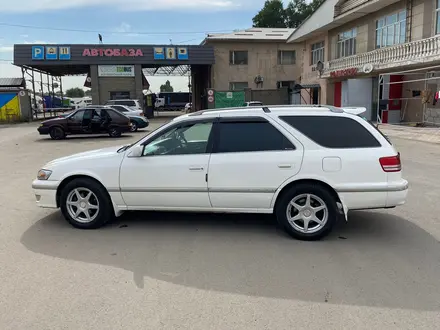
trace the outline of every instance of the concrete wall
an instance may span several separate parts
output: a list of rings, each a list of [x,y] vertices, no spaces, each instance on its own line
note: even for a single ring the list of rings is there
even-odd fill
[[[297,44],[248,42],[212,42],[211,40],[210,45],[214,46],[215,62],[212,68],[212,88],[219,90],[228,90],[231,82],[248,82],[248,87],[254,89],[272,89],[277,88],[277,81],[299,81],[301,74],[300,64],[302,63],[302,46]],[[296,50],[296,64],[292,65],[278,65],[278,50]],[[248,65],[230,65],[229,62],[230,51],[248,51]],[[260,75],[264,78],[264,82],[262,86],[257,86],[254,81],[256,75]]]
[[[105,104],[110,98],[110,92],[121,92],[126,91],[130,92],[130,99],[137,99],[143,104],[142,70],[140,65],[135,65],[135,77],[98,77],[98,65],[90,65],[90,76],[92,80],[92,104],[98,105]]]
[[[326,63],[329,59],[329,41],[328,34],[324,33],[316,37],[309,39],[301,44],[302,48],[303,56],[303,61],[301,64],[301,84],[320,84],[321,88],[319,98],[319,103],[324,104],[328,104],[327,85],[327,80],[319,78],[319,73],[316,69],[316,65],[311,65],[311,49],[312,45],[318,42],[324,41],[325,50],[324,51],[324,59]],[[302,103],[310,103],[310,95],[305,89],[301,93],[302,99]]]
[[[253,90],[249,89],[245,90],[245,99],[248,103],[248,101],[261,101],[265,105],[281,105],[290,104],[290,96],[287,88],[281,88],[281,89]]]

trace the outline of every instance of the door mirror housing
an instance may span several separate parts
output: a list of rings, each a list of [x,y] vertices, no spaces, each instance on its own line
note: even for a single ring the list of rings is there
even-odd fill
[[[142,157],[144,148],[145,147],[141,145],[137,145],[133,147],[127,157],[131,158],[135,158]]]

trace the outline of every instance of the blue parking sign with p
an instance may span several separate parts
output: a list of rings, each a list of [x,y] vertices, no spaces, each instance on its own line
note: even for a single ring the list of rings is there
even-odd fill
[[[35,60],[44,60],[45,50],[44,46],[33,46],[32,49],[32,59]]]

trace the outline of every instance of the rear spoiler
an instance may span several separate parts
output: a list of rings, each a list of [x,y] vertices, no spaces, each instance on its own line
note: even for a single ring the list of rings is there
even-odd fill
[[[351,114],[360,116],[364,114],[368,110],[364,107],[342,107],[341,109],[345,112]]]

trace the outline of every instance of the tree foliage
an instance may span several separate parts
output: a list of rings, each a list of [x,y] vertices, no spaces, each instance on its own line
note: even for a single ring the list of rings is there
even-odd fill
[[[67,97],[76,98],[80,98],[84,97],[85,93],[83,89],[76,87],[77,88],[72,88],[67,90],[65,93],[65,94]]]
[[[283,6],[283,2],[280,0],[266,0],[264,6],[257,14],[253,19],[253,27],[270,28],[281,28],[286,27],[285,10]]]
[[[164,84],[160,86],[160,92],[173,92],[174,90],[174,89],[171,85],[170,81],[168,79]]]
[[[296,28],[304,22],[325,0],[313,0],[309,3],[304,0],[291,0],[285,9],[281,0],[266,0],[266,1],[263,7],[253,19],[253,27],[272,28]]]

